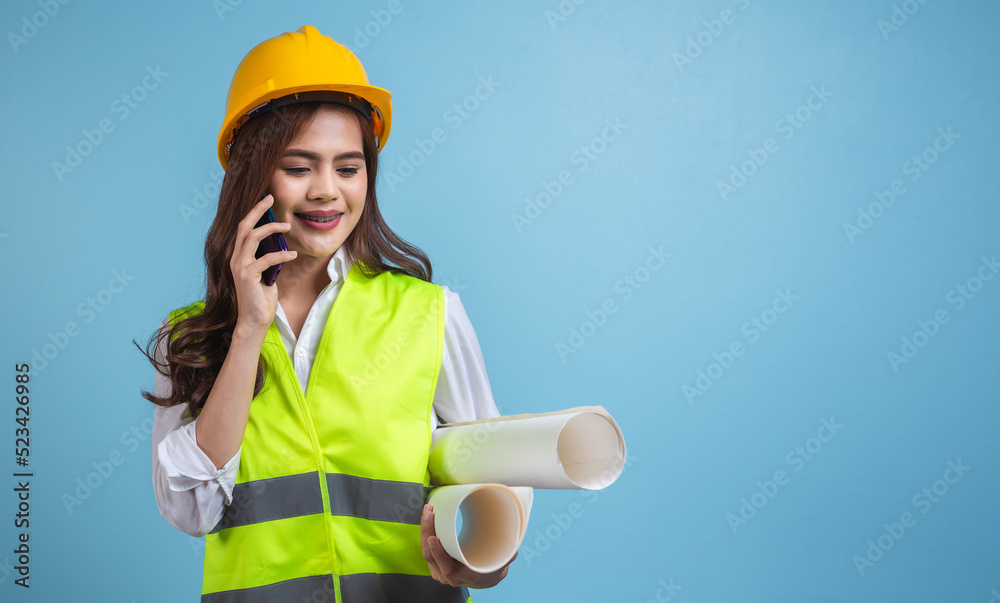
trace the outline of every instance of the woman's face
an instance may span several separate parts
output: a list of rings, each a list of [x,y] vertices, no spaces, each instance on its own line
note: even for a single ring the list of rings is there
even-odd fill
[[[274,198],[273,209],[277,222],[290,222],[291,228],[283,235],[289,249],[297,251],[300,256],[324,257],[335,253],[346,240],[357,224],[363,211],[367,189],[367,176],[361,132],[357,120],[345,110],[334,109],[324,104],[290,143],[273,174],[269,190]]]

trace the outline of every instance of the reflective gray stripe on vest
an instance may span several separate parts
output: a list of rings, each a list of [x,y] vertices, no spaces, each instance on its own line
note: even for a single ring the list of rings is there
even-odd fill
[[[258,587],[225,591],[201,595],[201,603],[263,603],[313,601],[335,601],[335,591],[332,575],[323,575],[298,578]],[[312,598],[321,593],[325,593],[322,597]]]
[[[453,587],[438,582],[430,576],[423,576],[403,574],[387,574],[362,573],[339,576],[342,603],[466,603],[469,597],[468,590],[464,587]]]
[[[256,480],[242,483],[238,483],[234,486],[232,503],[226,507],[221,520],[210,533],[215,533],[223,529],[268,521],[321,513],[323,512],[322,496],[318,471],[301,474]]]
[[[330,500],[331,515],[337,515],[358,517],[374,520],[413,524],[419,524],[428,489],[419,483],[372,479],[342,474],[327,474],[327,483]]]

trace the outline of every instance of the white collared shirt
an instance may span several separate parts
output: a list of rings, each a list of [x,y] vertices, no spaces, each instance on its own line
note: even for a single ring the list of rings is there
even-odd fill
[[[155,496],[161,515],[177,528],[193,536],[201,536],[209,532],[221,519],[225,506],[231,503],[233,489],[238,472],[241,447],[222,469],[217,468],[197,444],[195,425],[184,404],[171,407],[155,406],[152,440],[152,476]],[[478,340],[457,293],[442,285],[444,293],[445,324],[442,363],[433,403],[435,414],[443,422],[456,422],[499,416],[492,394]],[[314,302],[296,340],[280,302],[274,319],[304,393],[322,334],[335,299],[353,262],[342,245],[327,264],[331,281]],[[154,395],[170,396],[170,380],[154,369],[155,380]],[[157,360],[162,359],[165,352],[162,343],[156,350]],[[166,317],[159,328],[166,329],[169,321]]]

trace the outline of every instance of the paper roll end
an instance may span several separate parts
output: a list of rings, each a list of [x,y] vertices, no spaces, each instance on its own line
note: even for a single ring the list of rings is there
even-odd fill
[[[595,413],[581,413],[568,421],[559,435],[557,445],[559,458],[566,476],[575,486],[583,489],[596,490],[602,489],[614,483],[624,468],[625,450],[624,439],[619,428],[609,414]]]

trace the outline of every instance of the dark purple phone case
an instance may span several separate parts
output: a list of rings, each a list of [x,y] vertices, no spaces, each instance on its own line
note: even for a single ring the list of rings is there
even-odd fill
[[[261,241],[255,254],[255,258],[259,258],[268,253],[288,250],[286,243],[280,232],[270,235]],[[280,263],[269,267],[262,273],[262,281],[269,286],[273,285],[284,263]],[[277,221],[270,207],[267,211],[259,220],[255,227],[259,227],[265,224]]]

